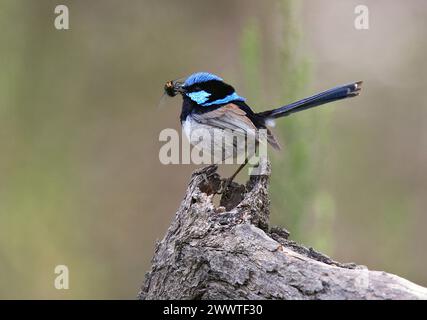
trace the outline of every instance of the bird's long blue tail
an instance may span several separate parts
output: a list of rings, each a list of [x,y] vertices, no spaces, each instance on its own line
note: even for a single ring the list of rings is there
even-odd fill
[[[325,104],[331,102],[347,98],[354,97],[359,95],[361,89],[362,81],[358,81],[350,84],[339,86],[317,94],[309,97],[281,107],[271,110],[265,111],[258,114],[266,119],[273,119],[290,115],[291,114]]]

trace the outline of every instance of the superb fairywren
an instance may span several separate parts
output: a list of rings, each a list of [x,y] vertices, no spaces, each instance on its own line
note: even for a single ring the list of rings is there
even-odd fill
[[[238,95],[232,86],[224,82],[222,78],[208,72],[199,72],[191,75],[183,82],[179,81],[168,81],[164,88],[166,94],[173,97],[180,93],[183,98],[183,102],[180,120],[184,131],[192,144],[212,153],[219,151],[220,157],[223,160],[245,151],[247,147],[234,141],[220,144],[216,143],[200,144],[199,139],[193,140],[191,133],[194,130],[204,129],[210,132],[217,131],[234,131],[245,137],[252,136],[258,141],[257,133],[262,129],[266,130],[268,143],[275,149],[280,149],[277,140],[268,127],[273,123],[274,119],[331,102],[359,95],[362,82],[360,81],[336,87],[282,107],[258,113],[253,112],[251,108],[247,105],[244,98]],[[228,181],[232,181],[253,154],[246,154],[244,162]]]

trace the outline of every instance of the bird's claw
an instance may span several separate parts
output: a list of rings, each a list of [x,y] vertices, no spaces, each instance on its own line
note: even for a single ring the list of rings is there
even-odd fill
[[[222,194],[226,193],[226,192],[232,181],[230,178],[225,178],[227,179],[222,180],[221,184],[221,188],[220,189],[217,193],[218,194]]]

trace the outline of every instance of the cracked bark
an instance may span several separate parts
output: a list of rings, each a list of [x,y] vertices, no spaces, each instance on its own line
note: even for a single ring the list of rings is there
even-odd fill
[[[307,248],[288,239],[289,233],[284,229],[277,227],[269,227],[269,198],[268,194],[269,174],[261,176],[252,176],[245,186],[233,183],[221,199],[220,206],[215,206],[212,201],[214,193],[220,189],[221,178],[216,172],[217,166],[208,166],[193,173],[184,198],[163,240],[157,243],[152,261],[151,269],[148,273],[138,295],[138,299],[427,299],[427,289],[395,275],[380,271],[373,271],[353,263],[339,263],[311,248]]]

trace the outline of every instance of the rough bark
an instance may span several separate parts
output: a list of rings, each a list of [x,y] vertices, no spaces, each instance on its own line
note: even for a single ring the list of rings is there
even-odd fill
[[[284,229],[268,226],[269,216],[268,175],[251,177],[246,186],[233,183],[222,197],[220,206],[215,206],[212,200],[216,192],[220,189],[221,179],[216,172],[216,166],[210,166],[194,172],[181,205],[164,238],[156,246],[151,269],[146,275],[144,283],[138,295],[139,299],[427,299],[427,289],[395,275],[380,271],[371,271],[366,268],[352,263],[346,264],[337,262],[311,248],[306,248],[288,239],[289,233]]]

